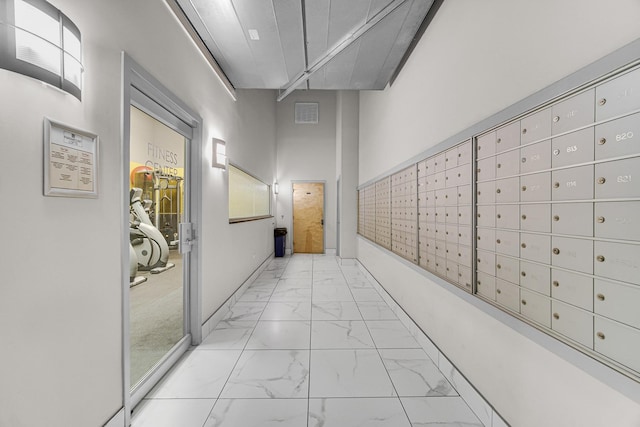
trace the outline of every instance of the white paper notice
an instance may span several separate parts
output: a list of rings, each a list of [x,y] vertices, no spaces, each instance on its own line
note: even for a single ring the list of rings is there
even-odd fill
[[[49,182],[51,189],[73,190],[91,192],[95,191],[95,177],[96,139],[63,129],[52,125],[50,133]]]

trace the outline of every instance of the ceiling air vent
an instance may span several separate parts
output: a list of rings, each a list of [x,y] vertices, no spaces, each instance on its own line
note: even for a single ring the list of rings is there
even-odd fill
[[[295,103],[295,124],[318,124],[318,117],[319,103]]]

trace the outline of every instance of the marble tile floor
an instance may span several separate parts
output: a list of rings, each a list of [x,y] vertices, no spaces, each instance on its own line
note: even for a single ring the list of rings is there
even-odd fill
[[[334,256],[296,254],[290,257],[275,258],[199,346],[188,351],[176,365],[133,411],[132,427],[352,427],[483,426],[479,420],[362,273],[356,266],[340,266]]]

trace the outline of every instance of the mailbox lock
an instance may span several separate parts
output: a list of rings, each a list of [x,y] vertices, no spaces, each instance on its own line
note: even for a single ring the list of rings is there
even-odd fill
[[[499,163],[495,166],[497,166],[497,168],[501,168],[501,164]]]
[[[497,143],[501,143],[501,138],[498,138],[496,142]]]
[[[560,252],[561,251],[557,248],[553,248],[553,251],[552,249],[553,254],[558,255]]]
[[[523,157],[521,160],[522,163],[526,163],[526,157]]]
[[[603,223],[605,222],[605,218],[603,216],[599,216],[597,219],[598,224],[599,223]]]
[[[554,319],[558,320],[560,317],[558,313],[554,313],[553,316]]]
[[[480,212],[479,214],[478,212],[477,217],[480,218],[481,216]]]
[[[554,155],[558,155],[560,154],[560,150],[559,149],[555,149],[553,152]]]
[[[501,214],[497,214],[497,218],[500,219],[501,218]]]
[[[521,300],[522,305],[526,305],[527,304],[526,300],[522,299],[524,300]]]
[[[522,220],[526,220],[527,216],[526,218],[526,215],[522,214],[524,215],[521,216]]]
[[[499,289],[496,290],[497,294],[501,294],[501,290]]]
[[[559,287],[559,282],[557,281],[553,281],[552,283],[554,287]]]
[[[555,187],[553,188],[559,188],[560,185],[559,182],[555,182],[553,186]]]
[[[558,220],[559,222],[560,218],[558,215],[554,215],[553,220],[557,222]]]
[[[606,98],[603,98],[599,100],[598,104],[601,106],[605,105],[607,101]]]
[[[604,340],[605,338],[605,337],[604,333],[600,332],[596,332],[598,333],[596,334],[599,339]]]
[[[478,280],[477,283],[478,286],[481,286],[481,281]]]
[[[499,240],[498,238],[496,241],[497,244],[500,244],[501,242],[500,238]]]
[[[553,118],[553,122],[556,123],[560,120],[560,116],[556,116]]]
[[[524,250],[527,246],[526,243],[522,243],[521,246]]]
[[[477,240],[481,240],[481,236],[477,236]]]
[[[607,181],[606,180],[604,177],[600,177],[597,179],[597,183],[599,184],[603,184]]]
[[[603,262],[605,261],[605,257],[601,255],[598,255],[596,258],[597,261],[599,262]]]
[[[523,135],[527,133],[527,129],[525,127],[523,130],[522,128],[522,133]]]
[[[496,267],[499,269],[501,269],[501,264],[497,264]]]
[[[500,194],[501,193],[501,189],[498,188],[496,191],[496,193]]]
[[[477,168],[477,170],[476,170],[479,175],[481,172],[481,168]]]
[[[604,138],[601,138],[598,142],[599,145],[604,145],[606,142],[606,138],[602,137]]]
[[[521,274],[522,277],[526,277],[526,272],[522,271]]]
[[[605,296],[603,294],[599,293],[598,295],[597,293],[597,299],[601,301],[604,301],[605,300]]]
[[[522,186],[522,190],[523,192],[526,191],[527,187],[526,186]]]

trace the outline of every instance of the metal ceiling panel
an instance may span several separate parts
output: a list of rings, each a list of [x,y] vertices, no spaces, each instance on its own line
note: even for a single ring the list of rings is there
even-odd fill
[[[389,82],[393,74],[398,67],[407,50],[426,16],[434,2],[433,0],[414,0],[408,13],[402,31],[399,35],[394,46],[392,47],[373,87],[380,89],[384,89]]]
[[[285,66],[288,78],[287,81],[291,80],[304,71],[306,65],[305,60],[305,53],[303,29],[302,14],[302,4],[300,0],[277,0],[273,2],[279,32],[281,41],[281,47],[284,54],[284,58]]]
[[[260,81],[261,77],[255,66],[246,66],[253,63],[253,55],[245,37],[231,0],[218,0],[213,2],[205,0],[191,0],[191,3],[198,13],[199,17],[217,46],[224,59],[219,61],[220,65],[235,87],[242,88],[254,81]],[[207,46],[211,48],[206,40]]]
[[[317,87],[317,89],[332,89],[336,90],[341,89],[346,89],[349,85],[349,81],[353,72],[355,64],[356,64],[361,43],[361,39],[359,39],[329,62],[323,69],[325,73],[325,78],[323,83],[323,87]],[[310,88],[316,88],[310,85]]]
[[[307,48],[308,66],[322,56],[328,48],[329,17],[330,17],[330,0],[305,0],[306,27],[307,37]]]
[[[241,68],[243,73],[254,74],[254,70],[260,70],[259,79],[250,88],[278,87],[289,81],[280,39],[280,34],[272,2],[268,1],[257,2],[252,0],[231,0],[237,15],[239,25],[242,31],[242,35],[251,53],[251,60],[236,64]],[[259,38],[255,40],[250,37],[249,29]]]
[[[375,85],[392,49],[396,44],[400,34],[406,31],[404,25],[411,7],[411,2],[406,2],[391,14],[385,18],[385,26],[375,26],[363,36],[357,59],[348,83],[349,87],[356,89],[384,89]]]
[[[429,0],[404,0],[174,0],[179,4],[192,25],[229,79],[236,88],[253,88],[286,89],[278,98],[286,96],[295,84],[299,88],[307,88],[304,78],[309,78],[308,87],[319,89],[383,89],[398,66],[433,2]],[[342,42],[341,48],[333,50]]]

